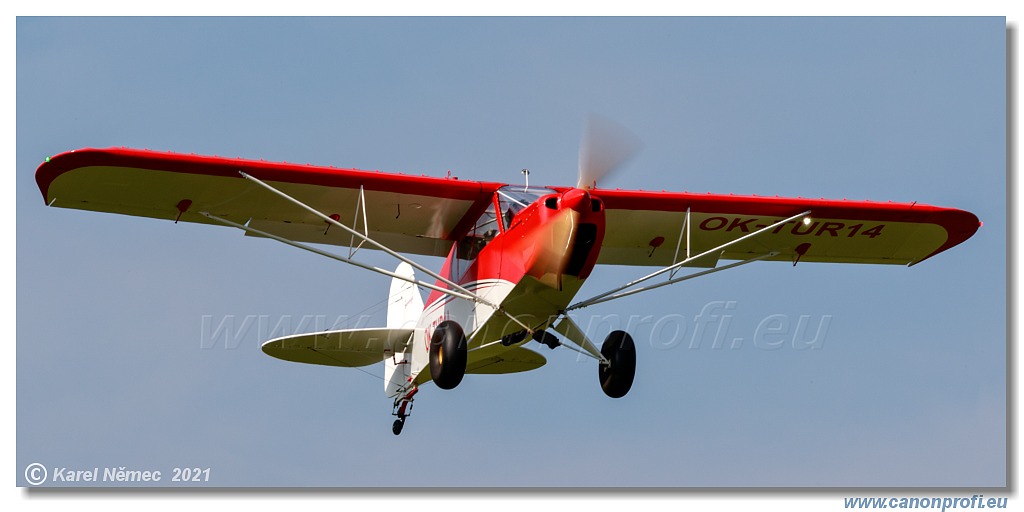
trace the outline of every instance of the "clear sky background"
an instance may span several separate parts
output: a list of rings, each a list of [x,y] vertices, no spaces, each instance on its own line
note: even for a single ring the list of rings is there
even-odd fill
[[[17,23],[17,472],[33,461],[51,467],[212,468],[211,486],[531,486],[785,487],[1002,486],[1006,483],[1006,297],[1005,24],[1003,18],[853,19],[19,19]],[[335,327],[348,316],[371,314],[369,323],[382,325],[389,279],[230,229],[44,207],[33,173],[44,157],[79,147],[123,146],[444,176],[520,183],[527,167],[533,184],[573,185],[582,120],[592,111],[615,119],[636,133],[645,149],[604,186],[725,193],[909,201],[961,208],[979,215],[985,227],[963,244],[915,267],[760,263],[584,310],[577,318],[598,342],[610,328],[628,327],[639,344],[637,377],[629,396],[613,401],[600,392],[595,362],[534,345],[550,362],[535,372],[504,376],[469,376],[452,392],[425,385],[402,436],[391,435],[391,402],[383,396],[380,365],[362,371],[286,363],[261,354],[261,341],[278,335]],[[802,316],[817,347],[755,345],[759,323],[785,317],[793,336]],[[580,295],[586,297],[647,273],[648,268],[599,267]],[[723,347],[709,330],[694,336],[698,315],[715,310]],[[228,338],[212,339],[211,325],[234,318]],[[380,253],[360,253],[376,265],[397,265]],[[678,336],[656,328],[671,323]]]

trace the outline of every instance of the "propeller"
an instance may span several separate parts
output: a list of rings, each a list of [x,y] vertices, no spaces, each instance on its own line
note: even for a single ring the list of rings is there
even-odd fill
[[[602,180],[642,148],[638,138],[626,128],[607,118],[592,114],[586,119],[579,155],[579,177],[575,188],[587,190],[593,189],[598,181]]]

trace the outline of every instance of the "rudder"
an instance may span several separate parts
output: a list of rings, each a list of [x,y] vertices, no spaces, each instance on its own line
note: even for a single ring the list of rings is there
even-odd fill
[[[387,329],[415,329],[424,308],[423,299],[415,284],[393,277],[390,287],[387,314]],[[396,353],[384,352],[385,373],[384,378],[385,392],[388,397],[394,397],[407,382],[410,375],[411,354],[408,352]],[[410,278],[415,278],[412,266],[404,262],[397,267],[395,274]]]

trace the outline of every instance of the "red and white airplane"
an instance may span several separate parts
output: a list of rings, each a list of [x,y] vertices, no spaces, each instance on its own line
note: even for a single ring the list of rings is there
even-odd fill
[[[355,368],[383,361],[385,394],[394,401],[394,434],[400,434],[420,386],[432,381],[443,390],[458,386],[466,373],[495,374],[529,371],[545,364],[546,358],[523,345],[534,340],[551,348],[565,346],[596,359],[601,389],[613,399],[626,395],[633,382],[637,352],[629,333],[610,332],[599,349],[568,314],[588,306],[757,261],[860,263],[915,265],[970,238],[982,224],[970,212],[921,204],[596,189],[596,182],[630,155],[637,146],[610,125],[593,124],[581,150],[580,177],[575,187],[544,188],[314,166],[116,148],[75,150],[46,159],[35,174],[46,205],[233,227],[253,236],[268,238],[392,277],[386,327],[342,330],[286,336],[263,343],[264,353],[287,361]],[[614,289],[574,303],[575,296],[597,264],[660,267],[657,271]],[[394,272],[354,260],[360,248],[383,250],[402,261]],[[439,273],[431,271],[399,253],[448,257]],[[333,254],[309,243],[348,247],[348,255]],[[677,276],[683,267],[700,270]],[[430,290],[425,302],[418,288]],[[416,269],[430,280],[416,278]]]

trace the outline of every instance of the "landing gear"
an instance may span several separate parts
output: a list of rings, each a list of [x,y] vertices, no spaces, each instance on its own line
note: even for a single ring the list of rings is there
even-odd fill
[[[454,389],[464,377],[468,358],[468,344],[462,328],[455,321],[443,321],[435,330],[431,338],[429,353],[429,366],[433,382],[441,389]]]
[[[501,345],[506,347],[522,342],[528,336],[528,332],[526,330],[504,335],[500,340]]]
[[[552,334],[543,330],[538,330],[533,332],[532,339],[545,346],[553,350],[563,344]],[[500,340],[502,346],[510,346],[524,341],[529,335],[528,331],[523,330],[503,336]]]
[[[603,363],[599,365],[599,377],[602,389],[606,395],[612,398],[619,398],[626,395],[630,389],[635,375],[636,355],[635,346],[630,335],[623,331],[613,331],[606,338],[601,349],[601,354],[609,361],[608,365]]]
[[[418,388],[413,388],[412,390],[395,400],[393,411],[393,415],[397,417],[392,426],[392,431],[395,436],[400,435],[404,426],[406,419],[411,413],[413,402],[413,398],[418,391]]]
[[[562,345],[558,338],[546,331],[539,330],[534,332],[533,339],[539,343],[544,345],[553,350],[558,347]]]

